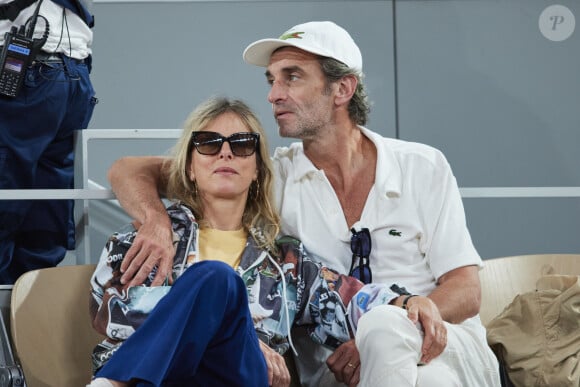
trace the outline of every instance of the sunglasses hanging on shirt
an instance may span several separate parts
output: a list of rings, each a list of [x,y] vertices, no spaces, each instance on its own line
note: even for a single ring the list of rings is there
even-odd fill
[[[370,266],[371,238],[369,228],[362,228],[359,232],[352,228],[351,230],[352,234],[351,239],[352,263],[349,271],[349,275],[358,279],[363,283],[367,284],[372,282],[372,272]]]

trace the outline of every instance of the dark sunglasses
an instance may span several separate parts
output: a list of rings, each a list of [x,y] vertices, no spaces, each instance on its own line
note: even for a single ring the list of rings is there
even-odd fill
[[[244,132],[235,133],[227,137],[225,137],[216,132],[206,131],[194,131],[191,136],[191,142],[198,152],[203,155],[214,155],[220,152],[225,141],[229,143],[232,153],[236,156],[242,157],[251,156],[257,149],[259,142],[260,133]]]
[[[349,271],[349,275],[358,279],[363,283],[367,284],[372,282],[372,274],[370,266],[371,238],[369,228],[363,228],[359,231],[355,231],[353,227],[350,232],[352,232],[351,241],[352,260],[351,267]]]

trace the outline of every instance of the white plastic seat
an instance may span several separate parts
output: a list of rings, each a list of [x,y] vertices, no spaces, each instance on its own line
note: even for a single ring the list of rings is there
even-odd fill
[[[481,320],[485,326],[506,307],[512,302],[516,295],[535,290],[536,282],[542,275],[555,274],[580,275],[580,254],[540,254],[532,255],[511,256],[485,260],[484,263],[485,267],[480,272],[482,295],[482,303],[480,313]]]

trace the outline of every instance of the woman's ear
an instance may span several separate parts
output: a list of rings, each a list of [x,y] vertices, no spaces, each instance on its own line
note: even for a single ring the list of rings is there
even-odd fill
[[[193,157],[189,157],[187,161],[186,162],[186,166],[187,176],[189,177],[190,181],[195,182],[195,176],[193,162]]]
[[[253,181],[260,183],[259,182],[259,178],[260,174],[259,171],[259,167],[257,164],[257,166],[254,173]]]

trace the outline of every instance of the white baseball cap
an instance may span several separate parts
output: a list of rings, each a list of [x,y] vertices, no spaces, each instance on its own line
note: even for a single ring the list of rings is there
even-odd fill
[[[335,59],[358,71],[362,71],[362,56],[359,48],[346,30],[331,21],[315,21],[297,25],[284,32],[278,39],[271,38],[259,40],[250,44],[243,52],[243,58],[247,63],[263,67],[267,67],[272,54],[276,49],[286,46],[292,46],[314,54]]]

